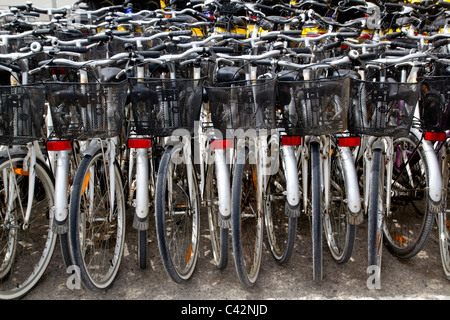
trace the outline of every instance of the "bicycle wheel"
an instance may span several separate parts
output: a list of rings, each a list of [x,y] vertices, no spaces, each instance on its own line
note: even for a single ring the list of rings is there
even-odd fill
[[[287,193],[287,188],[286,173],[282,153],[279,151],[279,169],[276,174],[270,176],[269,178],[264,205],[264,217],[266,230],[271,252],[273,256],[278,263],[286,263],[291,257],[295,243],[297,224],[297,217],[291,217],[287,214],[289,210],[289,204],[286,199]]]
[[[393,168],[391,206],[390,211],[385,215],[383,228],[384,236],[384,242],[390,252],[395,256],[401,259],[408,259],[416,255],[423,247],[432,229],[434,220],[434,215],[430,209],[432,204],[428,194],[429,186],[428,171],[428,167],[424,158],[424,151],[422,146],[414,135],[411,134],[407,137],[398,138],[394,140],[394,156],[395,160]]]
[[[235,265],[238,277],[242,284],[249,287],[254,285],[257,279],[260,267],[262,253],[263,233],[263,220],[261,210],[258,210],[257,197],[257,180],[256,165],[250,163],[249,149],[246,146],[239,151],[234,170],[232,185],[232,210],[231,214],[232,230],[232,241]]]
[[[109,165],[114,165],[115,181],[115,192],[114,203],[110,203],[109,168],[104,152],[100,149],[93,155],[85,155],[75,175],[70,201],[69,220],[69,236],[73,261],[80,269],[81,281],[89,290],[98,291],[106,289],[113,283],[119,269],[123,253],[125,234],[125,198],[123,192],[122,175],[116,162]]]
[[[48,168],[41,160],[37,159],[35,167],[35,188],[29,223],[25,224],[24,219],[28,201],[28,186],[29,180],[28,171],[24,170],[23,164],[26,154],[11,155],[11,160],[4,158],[0,160],[0,171],[2,175],[0,182],[0,216],[1,222],[0,245],[0,299],[17,299],[27,294],[37,283],[47,268],[55,248],[56,238],[53,228],[53,218],[51,209],[54,204],[54,183],[53,176]],[[9,198],[13,191],[14,199]]]
[[[444,188],[443,195],[443,208],[439,211],[438,215],[438,219],[439,245],[443,270],[446,278],[450,280],[450,219],[449,215],[450,209],[450,166],[450,156],[448,148],[448,144],[445,151],[445,162],[442,163],[443,183]]]
[[[339,263],[344,263],[348,261],[352,254],[355,238],[356,226],[349,223],[348,214],[348,208],[346,200],[346,193],[343,163],[342,165],[340,154],[336,147],[336,145],[332,140],[332,146],[330,154],[330,189],[328,209],[324,212],[323,217],[324,231],[331,254],[334,260]]]
[[[322,218],[321,197],[322,193],[321,186],[321,172],[320,149],[319,143],[315,142],[310,143],[311,153],[311,158],[310,162],[311,172],[311,185],[310,190],[311,194],[310,201],[311,201],[310,205],[312,224],[312,240],[313,262],[313,280],[316,281],[322,280],[323,276],[322,265]]]
[[[229,229],[220,227],[218,222],[219,216],[218,195],[216,177],[215,166],[214,163],[208,166],[206,177],[205,193],[207,205],[208,217],[210,233],[214,263],[218,269],[224,269],[228,262],[229,240]]]
[[[156,187],[155,204],[156,208],[155,212],[157,236],[159,249],[166,272],[173,281],[177,283],[182,283],[188,280],[194,272],[197,260],[200,236],[199,217],[200,207],[200,203],[195,173],[192,165],[186,164],[186,156],[181,145],[168,147],[161,160],[158,172]]]
[[[382,171],[381,166],[383,162],[382,149],[375,149],[373,152],[370,184],[368,210],[368,265],[381,267],[382,239],[383,235],[382,228],[383,211],[385,202],[384,199],[384,171]]]

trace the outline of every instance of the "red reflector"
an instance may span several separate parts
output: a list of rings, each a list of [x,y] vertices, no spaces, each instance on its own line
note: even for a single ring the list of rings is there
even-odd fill
[[[360,137],[347,137],[343,138],[339,138],[338,145],[341,147],[352,147],[359,146],[360,144]]]
[[[284,145],[301,145],[303,142],[303,137],[299,136],[282,136],[281,140],[281,144]]]
[[[128,147],[131,148],[151,148],[151,139],[129,139],[128,142]]]
[[[71,148],[71,142],[67,140],[65,141],[48,141],[47,144],[47,150],[50,151],[59,151],[70,150]]]
[[[233,148],[234,144],[233,140],[229,140],[231,139],[227,140],[213,140],[211,143],[211,148],[214,150],[219,149],[229,149]]]
[[[445,141],[446,139],[446,133],[442,132],[426,132],[424,138],[425,140],[436,141]]]

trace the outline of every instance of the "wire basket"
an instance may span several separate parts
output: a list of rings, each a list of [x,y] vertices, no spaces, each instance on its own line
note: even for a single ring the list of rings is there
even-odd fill
[[[22,145],[42,138],[42,128],[45,110],[45,96],[43,86],[37,85],[24,85],[20,86],[0,86],[0,145]]]
[[[71,139],[84,140],[92,138],[106,138],[118,136],[122,128],[124,113],[124,108],[126,103],[128,83],[126,80],[119,83],[66,83],[62,82],[46,83],[45,90],[50,107],[53,123],[53,134],[57,137],[63,139]]]
[[[278,99],[281,109],[281,125],[289,135],[327,135],[343,131],[347,129],[347,117],[349,102],[349,76],[341,76],[310,80],[311,81],[279,81],[278,88]]]
[[[130,89],[134,123],[136,127],[136,133],[139,135],[170,136],[175,129],[186,129],[191,135],[194,131],[194,122],[199,119],[202,100],[202,80],[186,79],[161,79],[155,78],[142,81],[135,79],[130,79],[131,83]]]
[[[276,92],[276,81],[275,78],[259,79],[250,84],[248,81],[238,81],[226,83],[217,83],[204,85],[207,92],[212,121],[214,128],[220,131],[225,136],[227,129],[241,129],[245,130],[252,129],[258,130],[262,129],[269,130],[276,128],[275,114]]]
[[[348,128],[351,133],[378,136],[390,136],[395,137],[406,136],[411,128],[415,107],[417,104],[419,96],[419,84],[415,83],[405,83],[395,82],[389,79],[385,82],[374,82],[351,79],[351,83],[350,94],[351,98],[348,119]]]
[[[422,128],[428,131],[443,131],[450,130],[450,109],[449,105],[450,99],[450,82],[448,76],[434,76],[432,77],[423,78],[421,82],[421,89],[419,102],[421,122]]]

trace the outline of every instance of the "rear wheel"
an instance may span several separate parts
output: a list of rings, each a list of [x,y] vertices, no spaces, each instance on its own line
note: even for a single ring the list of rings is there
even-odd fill
[[[80,269],[82,283],[90,290],[99,291],[106,289],[112,284],[119,270],[124,248],[125,232],[125,199],[122,181],[122,175],[117,163],[109,164],[100,148],[93,156],[87,154],[83,159],[78,169],[74,180],[70,202],[69,225],[69,234],[73,261]],[[109,165],[114,165],[115,183],[115,190],[114,203],[110,203]]]
[[[28,202],[29,178],[28,171],[24,170],[23,163],[26,155],[13,155],[10,160],[5,158],[0,160],[0,171],[2,175],[0,179],[0,216],[1,222],[0,231],[0,299],[17,299],[28,293],[37,283],[47,268],[55,248],[56,236],[52,227],[54,220],[50,210],[54,204],[54,183],[52,174],[44,163],[38,158],[35,167],[35,187],[30,219],[26,225],[24,219]],[[10,199],[9,194],[15,194],[15,199]]]
[[[390,252],[395,256],[402,259],[408,259],[416,255],[423,247],[432,229],[434,220],[434,215],[431,210],[432,203],[428,195],[429,186],[428,185],[428,167],[424,158],[424,151],[422,146],[414,135],[410,133],[409,137],[404,137],[394,140],[394,149],[395,161],[393,166],[392,191],[390,212],[386,214],[383,227],[384,237],[384,242]]]
[[[286,263],[290,258],[292,254],[296,238],[297,218],[289,216],[289,204],[287,200],[287,180],[285,168],[283,161],[282,153],[279,151],[279,168],[277,172],[269,177],[268,185],[266,191],[266,197],[264,203],[264,212],[265,224],[271,252],[276,261],[280,263]]]
[[[334,260],[339,263],[344,263],[348,261],[352,254],[355,238],[356,226],[349,223],[346,190],[343,167],[341,160],[340,154],[333,142],[332,145],[330,160],[330,190],[328,210],[324,212],[323,219],[325,234],[330,251]]]
[[[233,176],[232,189],[232,210],[231,214],[233,250],[236,270],[239,278],[242,284],[249,287],[254,285],[257,279],[259,272],[262,254],[263,232],[263,219],[261,210],[258,210],[257,197],[257,178],[256,165],[250,163],[249,154],[249,149],[246,147],[240,150],[236,162]]]
[[[158,172],[156,187],[155,204],[156,208],[155,212],[157,236],[159,248],[163,263],[166,271],[172,280],[178,283],[182,283],[188,280],[194,272],[197,260],[200,236],[199,216],[200,210],[200,203],[197,184],[193,165],[187,164],[186,157],[181,146],[177,145],[168,147],[161,160]]]

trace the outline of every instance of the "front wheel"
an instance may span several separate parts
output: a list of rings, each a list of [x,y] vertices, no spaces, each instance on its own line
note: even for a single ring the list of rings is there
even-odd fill
[[[373,152],[371,173],[370,174],[371,179],[370,182],[370,190],[368,208],[368,265],[381,267],[382,240],[383,234],[382,230],[383,210],[385,202],[384,191],[384,172],[381,168],[381,164],[383,163],[382,150],[376,148]]]
[[[411,132],[409,136],[400,138],[394,140],[394,157],[393,174],[391,186],[392,191],[390,212],[387,213],[384,222],[383,230],[384,234],[384,242],[391,254],[401,259],[408,259],[416,255],[423,247],[433,227],[434,217],[431,206],[435,206],[429,196],[429,172],[427,163],[424,156],[425,152],[422,146],[414,135]]]
[[[441,164],[443,180],[443,206],[438,215],[437,220],[439,236],[439,245],[441,256],[441,260],[444,274],[449,281],[450,279],[450,213],[449,215],[450,209],[450,151],[447,146],[442,148],[444,153],[442,158],[446,160]]]
[[[0,160],[0,212],[1,223],[0,228],[0,299],[17,299],[27,294],[38,282],[47,268],[55,248],[56,238],[53,228],[53,218],[51,209],[54,204],[54,185],[53,176],[48,168],[40,159],[36,159],[35,172],[35,183],[34,194],[29,223],[25,224],[24,217],[28,202],[29,171],[22,166],[26,155],[15,154],[10,159],[4,158]]]
[[[321,281],[323,277],[322,264],[322,217],[321,198],[322,194],[321,187],[321,172],[320,149],[320,145],[316,142],[312,142],[310,146],[311,148],[311,189],[311,202],[310,206],[312,222],[312,240],[313,262],[313,281]]]
[[[289,206],[287,198],[287,181],[288,179],[283,154],[279,151],[279,168],[276,173],[269,177],[264,204],[264,214],[265,226],[271,251],[273,256],[278,263],[286,263],[291,257],[295,243],[297,224],[297,214],[289,213],[293,210]]]
[[[347,202],[346,185],[344,169],[340,153],[333,140],[330,155],[330,179],[329,202],[323,216],[324,231],[331,254],[334,260],[338,263],[346,263],[351,257],[354,245],[356,229],[355,225],[350,224],[349,219],[349,211]]]
[[[254,285],[258,276],[261,262],[263,237],[263,219],[261,210],[259,210],[257,200],[258,196],[256,164],[250,164],[249,149],[246,147],[239,151],[233,175],[232,190],[232,210],[231,214],[232,230],[232,240],[235,265],[238,276],[242,284],[249,287]]]
[[[100,291],[109,287],[113,282],[119,270],[124,248],[125,232],[125,200],[123,189],[121,172],[116,162],[109,164],[103,151],[99,149],[93,156],[87,154],[83,159],[75,175],[70,201],[69,222],[69,235],[71,246],[73,262],[80,268],[80,274],[82,282],[89,290]],[[109,165],[114,165],[115,183],[115,190],[114,203],[110,203],[110,192]]]
[[[168,147],[162,158],[159,166],[156,186],[155,203],[156,208],[155,213],[157,237],[160,252],[165,269],[170,278],[177,283],[182,283],[188,280],[194,272],[197,260],[200,236],[199,218],[200,208],[200,201],[194,167],[180,145]]]

